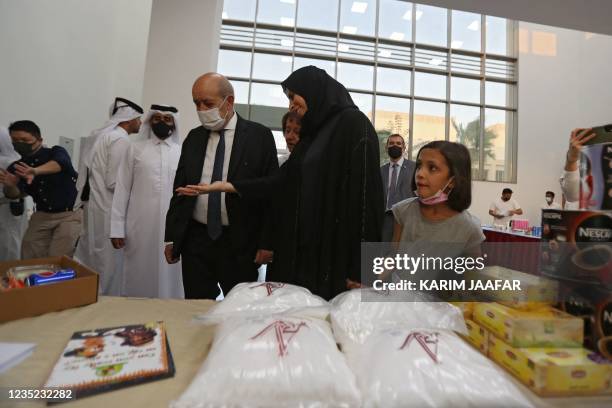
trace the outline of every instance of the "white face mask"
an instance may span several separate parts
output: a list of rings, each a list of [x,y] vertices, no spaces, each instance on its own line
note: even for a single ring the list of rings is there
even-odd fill
[[[224,104],[227,98],[226,96],[221,104],[217,107],[208,110],[202,111],[197,111],[199,119],[202,125],[207,129],[214,131],[220,130],[223,126],[225,122],[225,117],[221,117],[219,112],[219,108]]]

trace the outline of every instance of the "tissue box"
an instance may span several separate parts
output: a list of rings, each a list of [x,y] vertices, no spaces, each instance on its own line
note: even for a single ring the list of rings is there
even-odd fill
[[[583,330],[584,326],[583,320],[553,308],[548,307],[531,311],[524,311],[513,309],[497,303],[479,303],[474,310],[474,321],[482,326],[493,334],[514,347],[582,347],[584,334]]]
[[[530,310],[537,309],[555,304],[558,298],[559,288],[558,282],[550,279],[529,274],[498,266],[488,266],[481,270],[472,270],[465,273],[466,279],[471,280],[520,280],[521,291],[497,290],[486,290],[482,291],[482,295],[491,300],[515,308],[525,310]]]
[[[610,388],[610,377],[612,373],[612,363],[601,358],[598,354],[582,348],[515,348],[492,335],[489,338],[489,357],[507,370],[539,395],[544,396],[560,396],[591,395],[609,392]]]
[[[488,355],[489,334],[484,328],[472,320],[466,319],[465,323],[468,330],[468,336],[460,334],[460,336],[477,349],[485,355]]]

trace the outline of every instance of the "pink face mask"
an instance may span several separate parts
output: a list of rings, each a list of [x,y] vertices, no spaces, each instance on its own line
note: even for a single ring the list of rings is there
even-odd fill
[[[424,198],[418,195],[417,191],[414,191],[414,193],[422,204],[431,206],[448,201],[448,196],[452,190],[452,188],[449,189],[448,192],[443,192],[446,190],[452,179],[452,177],[443,188],[436,193],[430,197]]]

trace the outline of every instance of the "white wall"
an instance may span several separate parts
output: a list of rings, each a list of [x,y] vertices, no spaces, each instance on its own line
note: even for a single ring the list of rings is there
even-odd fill
[[[191,90],[194,80],[201,74],[216,70],[223,4],[223,0],[153,0],[144,85],[144,100],[146,110],[152,103],[171,105],[177,107],[181,116],[180,125],[183,139],[190,129],[199,125],[195,108],[192,101]]]
[[[537,225],[540,221],[540,207],[544,201],[544,191],[549,190],[555,191],[556,199],[560,204],[561,194],[558,180],[562,170],[571,130],[577,127],[587,127],[612,123],[612,36],[594,35],[576,31],[527,23],[520,23],[518,113],[518,142],[517,185],[508,184],[479,182],[474,183],[473,205],[470,210],[485,223],[490,224],[492,219],[488,214],[488,207],[492,200],[500,196],[503,187],[508,186],[515,192],[514,197],[518,200],[531,223]],[[542,38],[551,40],[550,44],[537,43]]]
[[[122,96],[140,103],[142,99],[143,79],[152,0],[56,0],[52,1],[30,0],[0,0],[0,124],[6,126],[13,121],[23,119],[34,120],[41,128],[46,145],[57,145],[60,135],[76,139],[75,156],[78,152],[78,140],[108,120],[108,109],[115,96]]]

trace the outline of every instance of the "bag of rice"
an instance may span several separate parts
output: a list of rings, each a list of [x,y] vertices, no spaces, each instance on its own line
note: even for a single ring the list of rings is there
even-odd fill
[[[406,408],[417,407],[532,407],[533,405],[500,368],[467,344],[451,331],[430,329],[387,329],[372,334],[364,344],[360,346],[358,356],[356,348],[352,350],[349,362],[357,376],[358,382],[362,395],[364,407]]]
[[[342,293],[331,300],[331,319],[334,335],[344,351],[354,344],[363,344],[369,335],[378,330],[389,328],[424,328],[453,330],[467,335],[467,331],[462,311],[458,308],[446,302],[434,301],[427,295],[420,293],[381,292],[368,288],[366,289],[357,289]]]
[[[348,367],[345,357],[338,349],[327,322],[321,319],[275,315],[266,317],[232,318],[219,325],[210,352],[194,380],[178,400],[170,404],[172,408],[254,407],[360,407],[360,394],[356,386],[355,377]]]
[[[238,284],[226,295],[224,299],[211,308],[209,312],[199,317],[200,320],[216,323],[231,317],[237,317],[267,315],[275,313],[288,313],[326,319],[329,313],[329,304],[322,298],[311,293],[308,289],[295,285],[273,282],[248,282]]]

